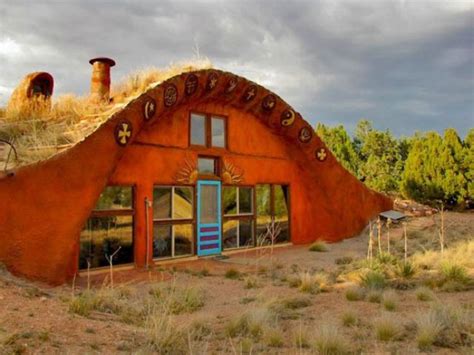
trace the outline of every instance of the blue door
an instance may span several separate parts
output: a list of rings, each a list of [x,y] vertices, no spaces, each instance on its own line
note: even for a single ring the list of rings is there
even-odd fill
[[[197,184],[197,256],[203,256],[221,254],[221,181],[203,180],[199,180]]]

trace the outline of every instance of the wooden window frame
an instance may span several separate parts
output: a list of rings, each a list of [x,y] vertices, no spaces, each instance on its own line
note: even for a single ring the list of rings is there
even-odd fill
[[[228,150],[228,117],[223,115],[219,115],[215,114],[196,111],[190,111],[188,119],[188,146],[195,148],[204,148],[220,150]],[[193,144],[191,143],[192,131],[192,114],[203,116],[204,118],[204,135],[205,133],[204,145]],[[219,119],[224,121],[224,147],[213,146],[212,143],[212,119]]]
[[[152,259],[158,261],[166,260],[183,258],[188,257],[195,255],[196,235],[195,226],[195,222],[196,190],[195,186],[189,184],[183,185],[165,185],[153,184],[153,194],[155,189],[156,188],[171,188],[171,218],[163,218],[155,219],[153,216],[153,209],[152,212],[152,222],[153,228],[151,232],[152,240],[154,239],[154,228],[155,224],[162,226],[171,226],[171,231],[172,245],[171,256],[155,257],[152,249]],[[192,214],[191,218],[173,218],[174,206],[174,194],[175,188],[180,188],[183,187],[192,188],[192,207],[191,205]],[[175,238],[174,233],[173,226],[178,225],[184,225],[186,224],[191,225],[193,232],[193,236],[192,241],[193,243],[190,254],[175,256]]]
[[[239,207],[238,203],[239,199],[238,188],[251,188],[252,190],[251,196],[252,200],[251,205],[252,209],[252,213],[236,214],[234,215],[224,214],[224,195],[225,194],[221,193],[221,204],[222,226],[222,238],[223,236],[223,231],[225,221],[237,220],[239,224],[237,228],[237,236],[238,246],[240,243],[240,221],[250,221],[253,223],[252,230],[252,244],[247,246],[240,246],[228,248],[223,248],[223,250],[237,250],[255,247],[256,245],[256,218],[255,197],[256,189],[254,185],[236,185],[222,184],[222,190],[227,187],[232,187],[237,189],[236,193],[237,205],[237,212]]]
[[[197,164],[196,164],[198,171],[198,179],[201,180],[220,180],[221,170],[221,161],[220,157],[216,156],[208,155],[198,155],[197,160]],[[214,162],[214,174],[201,174],[199,171],[198,166],[199,168],[199,162],[198,164],[200,158],[205,159],[212,159]]]
[[[110,217],[117,216],[132,216],[132,241],[133,259],[132,263],[118,264],[120,266],[133,265],[135,262],[135,227],[136,223],[135,218],[135,209],[136,203],[135,199],[136,195],[136,186],[128,184],[124,185],[120,184],[113,184],[105,186],[104,190],[109,187],[127,187],[131,188],[132,197],[131,197],[132,209],[127,208],[107,209],[93,209],[85,223],[88,223],[89,219],[92,218]],[[77,264],[79,267],[80,259],[80,255],[78,252],[77,259]],[[101,266],[93,269],[103,269],[109,266]],[[84,270],[78,268],[79,271]]]

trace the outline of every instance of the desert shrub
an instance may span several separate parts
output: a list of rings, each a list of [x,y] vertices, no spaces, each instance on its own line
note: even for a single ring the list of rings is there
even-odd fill
[[[327,290],[328,282],[328,278],[326,274],[320,273],[312,274],[308,272],[303,272],[305,273],[300,273],[299,278],[300,282],[298,287],[301,292],[315,294],[325,290]]]
[[[235,280],[240,278],[241,276],[241,272],[233,268],[229,268],[225,273],[225,278],[231,279]]]
[[[382,298],[382,304],[384,308],[388,311],[393,311],[397,308],[398,298],[397,294],[393,291],[390,290],[383,293]]]
[[[282,347],[284,343],[284,339],[283,335],[281,331],[276,329],[269,329],[265,331],[264,336],[264,340],[267,345],[271,347]]]
[[[354,326],[358,324],[359,320],[357,314],[351,311],[347,311],[345,312],[344,312],[341,318],[342,322],[343,325],[347,327]]]
[[[398,263],[396,269],[395,267],[395,272],[397,276],[407,279],[411,278],[415,275],[416,271],[415,266],[411,263],[407,261],[407,262]]]
[[[377,254],[376,258],[375,258],[378,263],[383,264],[396,264],[397,262],[397,258],[394,256],[388,253],[384,252]]]
[[[310,348],[310,343],[309,339],[310,339],[309,333],[307,329],[302,327],[303,326],[299,326],[297,330],[293,333],[293,338],[294,344],[298,349],[309,348]]]
[[[471,309],[465,309],[457,305],[449,304],[434,304],[431,310],[439,323],[442,324],[442,329],[435,341],[435,345],[447,347],[466,346],[470,346],[474,345],[474,340],[472,336],[474,333],[474,311]]]
[[[269,310],[265,308],[259,308],[247,312],[237,317],[230,320],[225,327],[225,334],[232,338],[239,336],[246,337],[251,337],[254,339],[259,340],[267,329],[274,328],[277,324],[275,315]]]
[[[337,258],[336,257],[335,264],[340,265],[347,265],[352,263],[353,262],[353,258],[349,256],[345,256]]]
[[[423,301],[425,302],[434,300],[436,296],[435,295],[432,290],[428,288],[423,286],[423,287],[418,288],[415,292],[416,297],[419,301]]]
[[[321,240],[318,240],[311,244],[310,248],[309,246],[309,251],[316,252],[324,252],[328,251],[328,248],[327,243]]]
[[[360,281],[362,286],[368,289],[381,289],[385,288],[386,284],[386,279],[384,274],[378,271],[374,271],[372,270],[363,275],[360,277]]]
[[[311,305],[311,300],[307,298],[299,297],[294,297],[292,298],[277,299],[272,301],[267,304],[268,309],[276,315],[280,319],[297,319],[301,317],[300,313],[296,312],[299,309],[307,307]]]
[[[374,322],[374,328],[377,339],[383,341],[388,341],[395,340],[401,337],[402,333],[402,328],[399,323],[400,322],[389,315],[385,314],[377,318]]]
[[[69,302],[69,311],[76,314],[87,317],[92,311],[96,311],[120,315],[124,312],[128,312],[129,308],[128,303],[121,293],[120,289],[110,289],[104,288],[97,290],[87,290],[71,298]]]
[[[161,354],[186,354],[188,349],[187,344],[187,338],[185,332],[182,330],[177,328],[173,325],[169,316],[166,312],[160,311],[158,309],[154,309],[147,315],[147,319],[145,325],[147,339],[146,344],[150,349]]]
[[[194,320],[191,324],[188,329],[188,333],[194,341],[195,340],[200,341],[207,337],[212,333],[212,329],[210,324],[206,321],[202,320]]]
[[[346,340],[346,338],[337,326],[330,324],[321,324],[318,328],[315,335],[314,340],[314,346],[319,354],[332,354],[336,355],[341,354],[349,354],[351,350],[350,346]]]
[[[427,350],[432,346],[443,329],[443,324],[437,316],[435,312],[431,311],[420,315],[416,318],[416,324],[417,328],[415,337],[419,350]]]
[[[381,303],[382,299],[382,294],[380,291],[376,290],[369,290],[366,297],[369,302],[374,303]]]
[[[293,310],[307,307],[311,305],[311,301],[309,298],[301,297],[292,297],[294,298],[289,298],[281,300],[280,303],[287,309],[289,309]]]
[[[364,291],[362,288],[358,287],[352,287],[348,289],[345,294],[347,300],[350,301],[358,301],[364,299],[365,296]]]
[[[175,290],[168,296],[169,298],[166,302],[172,314],[191,313],[198,310],[204,306],[205,302],[205,295],[203,291],[199,289],[191,288],[180,288]]]
[[[258,280],[254,277],[249,276],[249,277],[244,278],[244,288],[247,289],[251,289],[259,287],[259,285]]]

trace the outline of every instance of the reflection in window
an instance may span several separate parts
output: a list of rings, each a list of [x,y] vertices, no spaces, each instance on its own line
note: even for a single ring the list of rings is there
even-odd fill
[[[205,158],[199,157],[198,160],[198,173],[204,175],[217,175],[216,172],[216,159],[212,158]]]
[[[154,218],[153,241],[153,258],[167,258],[193,254],[193,240],[194,240],[192,223],[193,219],[193,214],[194,188],[187,186],[156,186],[154,190],[153,214]]]
[[[224,118],[212,117],[211,122],[211,129],[212,133],[211,140],[211,146],[224,148],[225,146],[225,122]]]
[[[206,117],[203,115],[192,113],[190,122],[191,126],[190,133],[191,145],[199,145],[206,146]]]
[[[124,209],[132,209],[132,187],[116,186],[107,186],[103,191],[100,196],[96,204],[95,210],[101,210]]]
[[[257,228],[258,244],[260,245],[271,244],[273,238],[273,243],[280,243],[290,241],[289,228],[289,191],[288,186],[278,185],[257,185],[256,190],[257,216]],[[279,230],[279,232],[276,236],[271,230]]]
[[[224,249],[254,246],[253,215],[253,188],[249,187],[225,186],[223,188],[223,210],[225,221],[224,219],[223,232],[223,243]]]
[[[104,189],[95,207],[81,232],[80,237],[79,268],[82,269],[109,266],[106,256],[109,257],[118,250],[113,259],[113,264],[118,265],[133,262],[133,188],[125,186],[109,186]]]

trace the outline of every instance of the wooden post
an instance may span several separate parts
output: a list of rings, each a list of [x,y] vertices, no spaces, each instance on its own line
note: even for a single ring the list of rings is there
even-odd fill
[[[444,252],[444,232],[444,206],[442,202],[441,207],[441,225],[440,238],[441,254],[445,253]]]
[[[390,253],[390,228],[391,220],[392,219],[388,218],[386,223],[387,229],[387,251],[389,255]]]
[[[381,238],[381,230],[382,226],[380,216],[379,216],[377,220],[377,230],[378,247],[379,255],[383,254],[382,253]]]
[[[367,259],[370,261],[372,261],[373,255],[373,234],[372,221],[370,221],[369,224],[369,239],[368,246]]]
[[[407,223],[405,222],[403,222],[404,232],[404,258],[405,264],[407,261]]]

